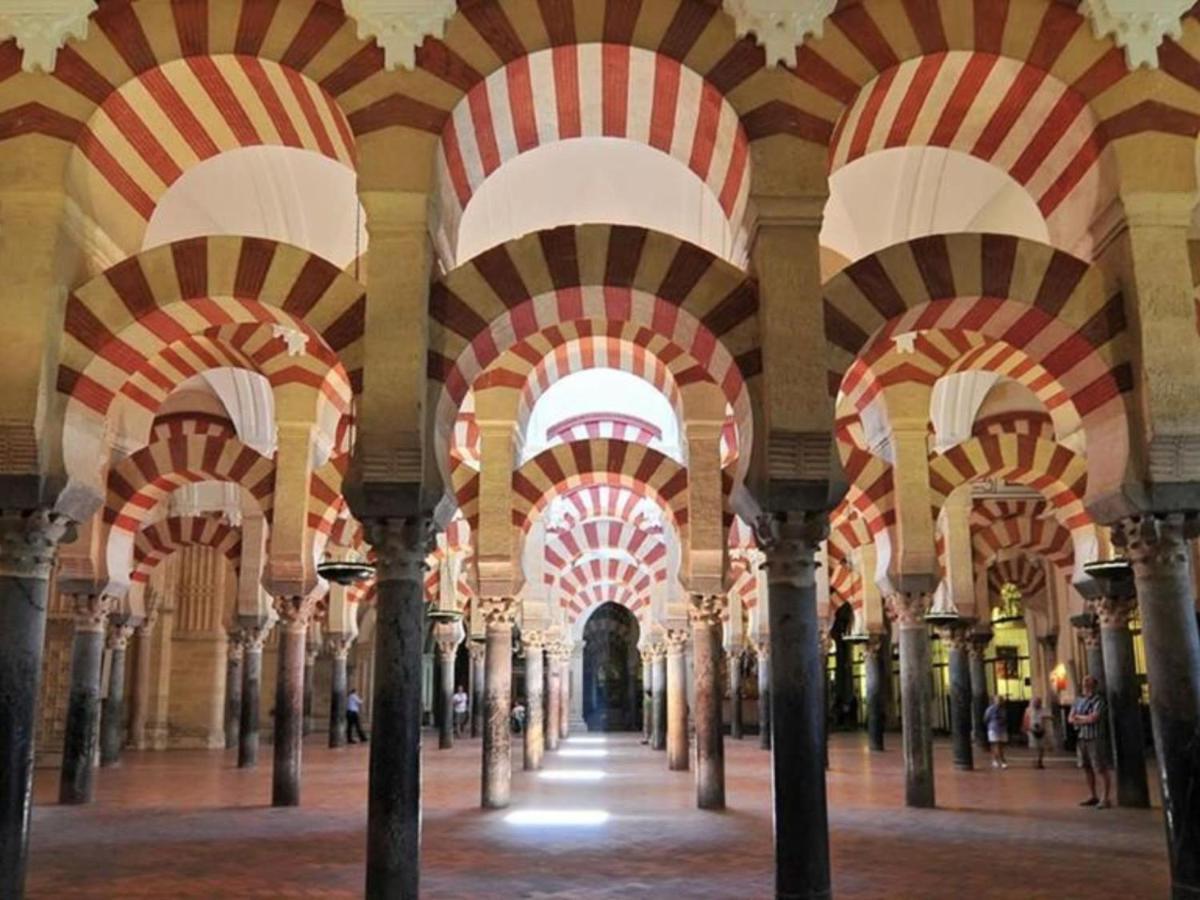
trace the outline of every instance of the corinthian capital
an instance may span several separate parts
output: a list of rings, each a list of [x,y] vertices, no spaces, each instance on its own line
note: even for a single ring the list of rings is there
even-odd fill
[[[930,595],[924,591],[896,592],[887,599],[889,615],[902,626],[911,627],[925,624],[925,617],[930,608]]]
[[[509,596],[482,598],[480,606],[481,613],[488,628],[494,628],[510,627],[514,624],[519,607],[517,598]]]
[[[74,540],[74,527],[72,522],[64,516],[45,510],[31,512],[0,511],[0,576],[49,580],[58,543]]]
[[[722,623],[722,617],[727,605],[727,599],[724,595],[708,594],[692,594],[690,600],[689,617],[693,625],[713,627],[720,627]]]
[[[686,631],[682,629],[669,629],[664,632],[663,639],[668,657],[683,653],[687,643],[688,635]]]
[[[435,535],[432,519],[424,516],[390,519],[368,519],[363,521],[364,534],[376,553],[377,581],[406,580],[423,582],[426,558],[433,550]]]
[[[110,650],[118,650],[122,651],[126,650],[129,638],[134,634],[135,627],[126,623],[111,625],[106,640],[106,647]]]
[[[828,533],[828,514],[823,512],[794,511],[785,513],[768,514],[760,517],[756,525],[756,532],[760,546],[764,548],[769,584],[789,584],[796,587],[811,587],[815,586],[816,552]]]
[[[73,598],[73,607],[75,619],[75,627],[77,631],[96,632],[104,632],[107,624],[108,618],[114,607],[115,603],[114,598],[101,594],[75,594]]]
[[[1130,517],[1120,521],[1112,530],[1113,543],[1127,554],[1137,577],[1147,577],[1156,571],[1187,565],[1188,549],[1187,542],[1197,527],[1196,516],[1180,513],[1162,514],[1152,514]]]

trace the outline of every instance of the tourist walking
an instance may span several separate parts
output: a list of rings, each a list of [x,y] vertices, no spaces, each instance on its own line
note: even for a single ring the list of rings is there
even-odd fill
[[[468,721],[468,714],[469,698],[463,687],[459,685],[452,697],[452,702],[454,729],[455,735],[460,737],[465,734]]]
[[[348,695],[346,707],[347,731],[347,740],[350,744],[367,741],[367,736],[364,732],[361,725],[361,710],[362,704],[361,699],[355,689],[351,689]],[[358,739],[354,738],[357,733]]]
[[[1008,769],[1008,765],[1005,756],[1005,748],[1008,738],[1007,714],[1004,699],[997,694],[993,699],[992,704],[985,710],[984,719],[992,755],[992,768]]]

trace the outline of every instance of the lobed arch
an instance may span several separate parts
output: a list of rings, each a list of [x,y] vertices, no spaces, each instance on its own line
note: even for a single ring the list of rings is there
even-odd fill
[[[642,623],[651,608],[651,602],[648,596],[640,595],[629,586],[618,582],[591,583],[578,594],[573,596],[563,595],[560,599],[560,605],[566,613],[568,622],[581,627],[595,610],[606,603],[612,602],[629,610]]]
[[[206,546],[225,557],[236,573],[240,570],[242,546],[240,529],[215,516],[172,516],[152,523],[137,533],[133,549],[133,565],[130,580],[132,584],[147,583],[156,567],[174,552],[187,546]]]
[[[438,461],[445,475],[455,420],[469,391],[505,353],[531,336],[544,331],[571,336],[629,328],[674,343],[700,364],[690,377],[705,377],[721,387],[734,411],[743,447],[739,476],[745,473],[752,437],[752,402],[747,384],[761,373],[756,290],[743,273],[684,241],[638,228],[600,225],[559,228],[530,235],[492,249],[437,281],[430,295],[430,406],[435,412]],[[496,376],[515,390],[520,389],[511,375]],[[525,376],[537,360],[522,362]]]
[[[650,570],[665,569],[669,561],[669,553],[665,536],[615,518],[595,518],[578,523],[570,529],[547,533],[543,554],[548,580],[554,578],[550,573],[565,571],[570,568],[581,558],[614,549],[624,552]]]

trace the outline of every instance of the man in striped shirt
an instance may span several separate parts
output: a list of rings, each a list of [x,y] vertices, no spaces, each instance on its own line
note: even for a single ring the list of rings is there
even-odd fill
[[[1079,766],[1084,769],[1090,794],[1080,805],[1102,809],[1110,808],[1111,780],[1108,753],[1101,724],[1106,711],[1104,699],[1097,693],[1097,679],[1089,674],[1083,681],[1083,695],[1077,698],[1067,719],[1077,730],[1077,753]],[[1103,782],[1103,799],[1097,798],[1096,777],[1098,772]]]

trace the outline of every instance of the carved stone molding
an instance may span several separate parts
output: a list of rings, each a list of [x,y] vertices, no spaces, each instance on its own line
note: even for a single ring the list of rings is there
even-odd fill
[[[693,625],[698,625],[706,627],[722,627],[722,616],[727,604],[727,599],[724,595],[702,594],[693,594],[690,599],[689,618]]]
[[[473,640],[468,643],[468,650],[471,661],[477,665],[483,665],[486,655],[486,643],[482,641]]]
[[[392,70],[402,66],[407,69],[415,68],[415,50],[430,36],[440,39],[444,36],[445,23],[455,14],[457,7],[456,0],[343,0],[343,7],[347,15],[356,20],[358,38],[363,39],[374,38],[385,54],[385,69]]]
[[[1124,48],[1127,65],[1131,70],[1143,66],[1155,69],[1159,67],[1158,49],[1167,35],[1177,40],[1182,37],[1182,17],[1193,6],[1194,0],[1082,0],[1078,11],[1090,19],[1095,36],[1099,39],[1110,36],[1118,46]]]
[[[245,648],[243,635],[240,630],[236,630],[229,633],[227,645],[227,655],[229,660],[235,662],[239,662],[243,661]]]
[[[818,38],[822,36],[825,21],[835,9],[836,0],[724,0],[724,9],[734,19],[737,35],[741,37],[749,33],[754,34],[757,43],[765,48],[767,65],[783,64],[794,67],[797,63],[796,49],[809,35]]]
[[[1188,539],[1194,536],[1197,520],[1195,516],[1177,513],[1162,515],[1149,515],[1133,517],[1122,520],[1113,528],[1112,535],[1113,544],[1124,551],[1132,564],[1135,576],[1141,578],[1150,577],[1158,570],[1186,566],[1188,562]]]
[[[815,584],[816,552],[820,543],[828,534],[828,517],[826,512],[790,512],[786,514],[771,514],[762,516],[756,524],[756,532],[760,546],[764,548],[769,584],[787,583],[797,587],[810,587]]]
[[[887,601],[888,611],[892,618],[902,626],[907,627],[923,626],[925,622],[925,617],[931,606],[931,599],[929,593],[914,591],[912,592],[898,592],[890,596]]]
[[[43,510],[30,513],[9,511],[0,511],[0,576],[48,580],[52,570],[58,543],[74,540],[73,523],[63,516]]]
[[[69,38],[83,39],[87,36],[89,16],[98,8],[94,0],[0,0],[0,40],[15,38],[18,47],[23,51],[22,69],[27,72],[52,72],[55,66],[57,54]]]
[[[73,607],[76,631],[93,632],[104,632],[109,616],[115,605],[114,598],[106,595],[90,594],[78,594],[73,596]]]
[[[250,625],[242,629],[244,650],[250,652],[261,652],[273,626],[273,622],[256,625]]]
[[[515,621],[519,608],[518,599],[510,596],[482,598],[480,605],[481,613],[488,628],[511,628]]]
[[[669,629],[664,634],[664,639],[667,655],[672,656],[682,654],[687,643],[688,638],[687,631],[680,629]]]
[[[135,630],[134,626],[126,624],[112,626],[109,630],[106,640],[106,647],[110,650],[118,650],[123,651],[127,648],[129,639],[133,634]]]
[[[434,548],[435,536],[432,519],[424,517],[412,517],[392,519],[366,519],[363,523],[365,537],[376,552],[377,581],[398,580],[409,580],[424,583],[425,560]]]
[[[762,640],[764,641],[756,641],[753,645],[753,649],[759,661],[769,659],[770,653],[770,645],[769,641]]]
[[[326,636],[326,648],[331,657],[338,660],[345,660],[348,656],[350,650],[355,640],[355,636],[339,633],[331,633]]]
[[[301,631],[306,630],[311,621],[324,607],[324,597],[318,597],[313,592],[306,596],[282,596],[274,599],[274,609],[279,618],[280,626],[289,631]]]
[[[1130,621],[1137,611],[1137,602],[1136,597],[1121,596],[1106,596],[1098,598],[1092,602],[1092,608],[1096,615],[1102,628],[1127,629]]]

